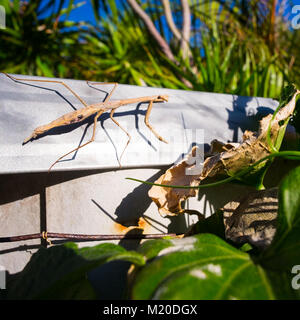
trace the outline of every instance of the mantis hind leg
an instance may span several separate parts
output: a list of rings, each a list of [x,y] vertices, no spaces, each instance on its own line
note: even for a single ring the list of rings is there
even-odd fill
[[[48,174],[50,172],[54,165],[60,161],[62,159],[68,155],[76,151],[94,141],[95,137],[96,127],[98,118],[99,118],[104,111],[105,110],[100,110],[96,115],[94,119],[94,123],[93,132],[91,139],[89,141],[65,154],[57,159],[50,167],[48,170]]]
[[[39,82],[52,83],[56,83],[61,84],[73,94],[86,108],[88,105],[77,93],[70,88],[67,84],[62,81],[57,80],[53,80],[35,79],[31,79],[17,78],[10,75],[6,73],[2,73],[4,74],[9,78],[14,81],[20,81]]]

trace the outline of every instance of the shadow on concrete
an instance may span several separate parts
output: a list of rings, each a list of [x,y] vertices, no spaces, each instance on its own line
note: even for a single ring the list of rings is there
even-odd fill
[[[239,130],[242,134],[246,130],[257,131],[259,126],[259,122],[262,118],[268,114],[273,114],[274,110],[268,107],[260,106],[258,102],[256,107],[246,107],[250,102],[258,100],[254,97],[242,96],[233,96],[233,110],[226,109],[228,113],[228,117],[227,124],[228,122],[228,127],[233,133],[232,141],[227,142],[238,142],[241,138],[239,135]]]

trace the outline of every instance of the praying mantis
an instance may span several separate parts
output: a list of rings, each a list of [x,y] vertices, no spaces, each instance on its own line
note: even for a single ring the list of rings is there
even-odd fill
[[[68,152],[60,157],[52,164],[48,170],[48,172],[61,160],[68,155],[86,146],[95,140],[97,121],[104,112],[110,111],[110,119],[125,132],[128,138],[126,145],[121,155],[120,160],[131,139],[130,135],[117,121],[113,116],[117,108],[130,104],[149,102],[144,121],[146,126],[150,129],[157,139],[163,142],[168,143],[165,139],[160,136],[149,123],[149,118],[154,102],[168,102],[168,95],[156,95],[125,99],[113,101],[109,101],[118,84],[117,82],[91,82],[87,81],[87,85],[101,85],[112,84],[113,88],[103,101],[89,105],[74,91],[65,82],[58,80],[32,79],[17,78],[6,73],[2,73],[12,80],[16,82],[22,81],[50,83],[55,83],[63,85],[68,90],[85,106],[72,112],[68,113],[45,125],[40,126],[35,129],[30,136],[23,141],[23,145],[33,140],[38,138],[43,134],[54,128],[60,127],[82,122],[88,118],[94,115],[93,130],[91,139],[87,142]]]

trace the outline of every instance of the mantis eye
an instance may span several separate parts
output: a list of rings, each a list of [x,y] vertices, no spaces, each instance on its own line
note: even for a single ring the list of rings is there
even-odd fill
[[[158,98],[164,100],[162,101],[167,102],[168,100],[168,96],[164,95],[166,96],[163,95],[162,96],[158,96]]]

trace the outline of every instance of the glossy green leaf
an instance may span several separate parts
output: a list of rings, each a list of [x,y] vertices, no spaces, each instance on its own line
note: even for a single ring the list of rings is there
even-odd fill
[[[163,249],[158,253],[157,257],[148,262],[136,275],[133,286],[132,293],[132,299],[276,299],[275,293],[269,280],[266,271],[254,264],[249,255],[231,246],[221,239],[211,234],[201,234],[196,236],[179,239],[171,240],[173,245]]]
[[[300,166],[290,172],[280,185],[279,192],[279,209],[277,221],[277,230],[273,241],[270,247],[264,252],[260,258],[262,262],[262,264],[272,269],[275,269],[291,271],[292,267],[300,263],[300,187]]]
[[[160,251],[169,247],[173,246],[173,242],[171,240],[167,239],[158,239],[156,240],[150,240],[145,242],[139,247],[138,252],[142,254],[148,260],[150,260],[158,255]]]

